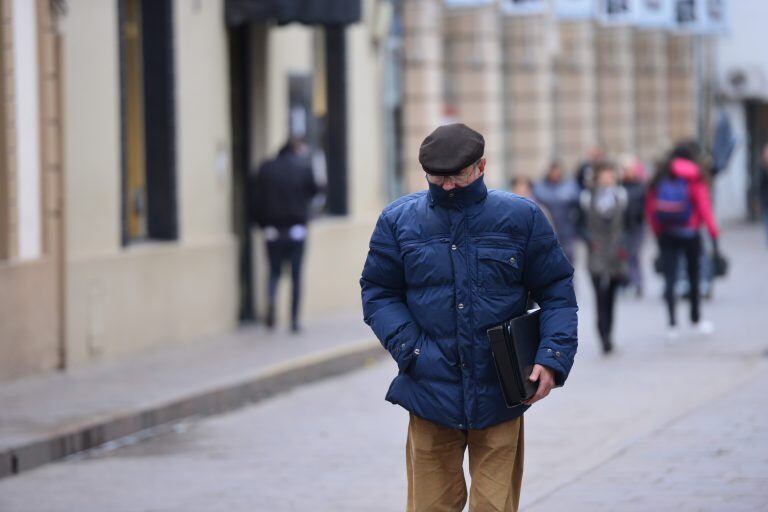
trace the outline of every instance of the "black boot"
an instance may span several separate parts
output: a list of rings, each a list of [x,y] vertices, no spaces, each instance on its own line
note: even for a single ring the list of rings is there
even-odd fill
[[[269,304],[267,314],[265,322],[268,329],[273,329],[275,324],[275,309],[273,304]]]
[[[601,339],[603,354],[606,355],[610,354],[613,350],[613,345],[611,337],[609,334],[608,334],[601,336]]]

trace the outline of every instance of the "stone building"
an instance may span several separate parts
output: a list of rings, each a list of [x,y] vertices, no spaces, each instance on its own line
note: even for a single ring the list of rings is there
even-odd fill
[[[460,120],[486,134],[490,172],[487,180],[494,186],[504,186],[515,174],[540,178],[548,162],[556,158],[573,169],[588,149],[598,144],[611,158],[630,152],[651,163],[678,138],[701,136],[702,106],[709,100],[704,91],[704,79],[697,66],[710,42],[705,36],[617,24],[606,25],[597,20],[558,19],[549,9],[520,15],[506,13],[499,2],[442,2],[438,0],[404,0],[402,15],[405,28],[403,162],[412,179],[408,184],[411,191],[424,185],[412,169],[419,169],[416,159],[419,141],[437,124]]]

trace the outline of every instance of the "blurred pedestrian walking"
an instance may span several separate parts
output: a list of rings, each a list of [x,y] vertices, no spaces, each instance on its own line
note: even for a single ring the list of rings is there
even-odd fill
[[[613,349],[613,329],[616,293],[620,285],[626,280],[628,271],[628,254],[625,243],[625,222],[628,203],[627,191],[619,184],[618,173],[611,163],[604,162],[595,166],[593,188],[582,191],[580,199],[581,207],[584,214],[585,234],[588,250],[588,267],[595,293],[597,318],[597,325],[603,353],[608,355]]]
[[[768,143],[763,148],[761,162],[759,169],[759,173],[760,179],[759,183],[760,191],[760,203],[762,210],[763,219],[765,227],[766,239],[768,243]]]
[[[593,186],[594,176],[596,167],[604,161],[605,155],[601,147],[597,145],[593,145],[587,152],[586,158],[580,163],[576,171],[575,176],[576,182],[580,190],[584,190]]]
[[[565,177],[563,166],[556,161],[550,164],[544,179],[534,184],[533,192],[536,202],[545,207],[550,213],[559,242],[571,264],[575,261],[575,245],[578,233],[577,228],[579,220],[579,189],[575,181]]]
[[[523,176],[515,176],[511,182],[511,189],[512,193],[533,201],[538,205],[542,212],[553,227],[554,229],[554,222],[548,209],[537,201],[533,193],[533,183],[530,178]]]
[[[277,290],[283,267],[290,263],[292,286],[291,309],[291,331],[296,332],[300,331],[299,312],[301,293],[301,273],[309,216],[309,205],[319,190],[314,179],[307,146],[302,138],[292,137],[282,148],[276,157],[262,164],[252,181],[250,195],[252,218],[263,230],[269,264],[269,277],[267,285],[268,307],[266,317],[266,327],[273,328],[275,323]]]
[[[572,283],[573,271],[542,212],[533,202],[505,192],[487,189],[483,179],[486,168],[483,136],[462,123],[439,126],[423,142],[418,155],[430,188],[398,199],[384,209],[373,232],[361,280],[364,319],[397,363],[398,373],[388,390],[386,399],[410,411],[406,453],[408,512],[463,510],[468,497],[462,463],[469,450],[471,485],[468,509],[480,511],[514,511],[518,509],[523,466],[523,412],[567,379],[577,349],[577,306]],[[536,394],[524,404],[507,408],[492,359],[487,330],[525,312],[529,293],[540,306],[540,345],[529,380],[539,383]]]
[[[627,198],[626,219],[626,248],[629,254],[628,267],[628,285],[634,288],[635,294],[639,297],[643,296],[644,287],[642,267],[640,260],[644,238],[645,204],[645,186],[644,181],[645,173],[642,163],[633,155],[625,155],[620,159],[621,173],[621,183],[626,191]]]
[[[657,171],[649,186],[646,199],[646,216],[658,241],[661,265],[665,281],[664,295],[668,312],[669,338],[676,338],[679,334],[677,327],[675,286],[677,278],[679,258],[684,255],[689,284],[690,319],[695,329],[703,334],[713,331],[712,323],[701,318],[700,307],[700,275],[702,248],[702,240],[699,232],[702,224],[706,225],[711,237],[716,258],[720,258],[718,239],[718,229],[713,213],[708,186],[696,161],[697,155],[694,146],[688,143],[678,145]]]

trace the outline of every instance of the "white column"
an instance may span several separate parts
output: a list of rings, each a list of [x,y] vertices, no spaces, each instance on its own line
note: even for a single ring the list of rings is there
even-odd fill
[[[40,164],[40,132],[37,28],[35,2],[28,0],[13,0],[13,29],[14,41],[13,48],[15,67],[14,79],[16,107],[17,159],[18,235],[18,259],[32,259],[40,257],[42,252],[41,187]]]

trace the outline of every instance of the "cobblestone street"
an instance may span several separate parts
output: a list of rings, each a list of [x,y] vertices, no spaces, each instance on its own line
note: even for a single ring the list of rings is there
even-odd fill
[[[582,274],[577,283],[580,301],[580,348],[569,383],[526,413],[526,462],[522,501],[523,511],[618,511],[741,511],[768,510],[768,373],[766,315],[768,277],[763,272],[766,250],[757,228],[736,228],[726,234],[722,247],[731,260],[731,276],[717,284],[713,300],[704,303],[704,315],[716,324],[716,333],[706,338],[684,329],[681,338],[668,342],[664,336],[664,313],[657,276],[649,275],[649,291],[644,299],[622,297],[617,314],[617,353],[607,359],[600,355],[594,333],[591,292]],[[407,414],[382,400],[395,369],[387,358],[352,373],[297,389],[239,411],[183,423],[148,440],[67,460],[0,480],[0,510],[6,512],[271,511],[402,511],[405,497],[404,449]]]

